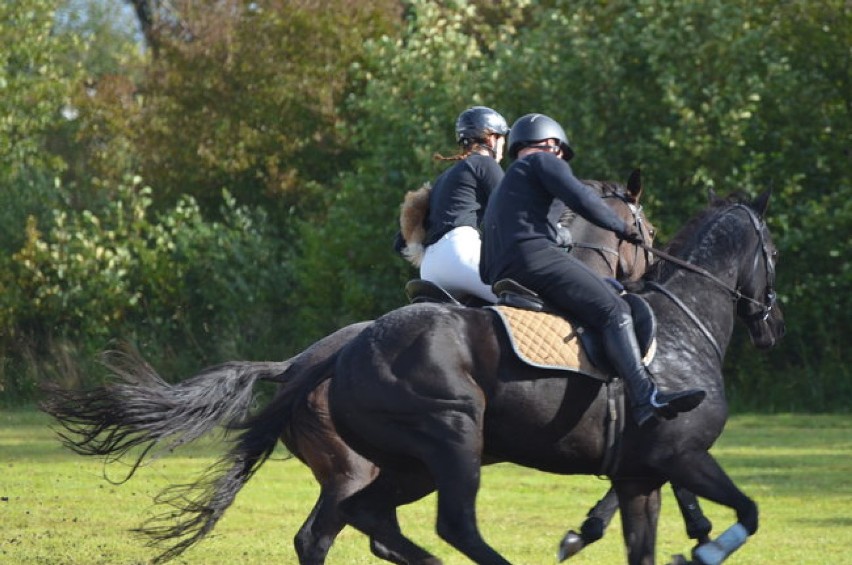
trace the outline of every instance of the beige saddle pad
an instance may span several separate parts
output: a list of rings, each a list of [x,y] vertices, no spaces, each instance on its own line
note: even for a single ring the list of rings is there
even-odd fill
[[[581,345],[577,331],[568,321],[558,315],[500,305],[491,307],[503,322],[515,352],[522,361],[532,366],[549,369],[566,370],[583,373],[600,380],[609,380],[608,376],[602,372],[591,363]]]

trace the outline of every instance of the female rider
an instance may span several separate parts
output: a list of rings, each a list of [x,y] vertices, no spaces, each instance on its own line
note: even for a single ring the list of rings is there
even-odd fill
[[[496,298],[489,286],[483,283],[479,274],[481,242],[479,228],[492,191],[505,175],[498,162],[502,159],[505,137],[509,131],[506,119],[495,110],[482,106],[474,106],[462,112],[456,120],[456,135],[460,150],[457,155],[449,158],[436,155],[437,159],[457,162],[434,180],[430,194],[424,257],[420,266],[420,278],[437,284],[458,298],[470,294],[490,303],[496,302]]]

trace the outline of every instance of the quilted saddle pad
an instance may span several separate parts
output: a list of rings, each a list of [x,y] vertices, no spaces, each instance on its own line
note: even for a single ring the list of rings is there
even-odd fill
[[[600,380],[609,380],[609,377],[592,364],[581,345],[580,339],[574,326],[565,319],[555,314],[534,311],[501,305],[489,307],[496,312],[503,323],[515,352],[520,359],[529,365],[541,368],[579,372]]]

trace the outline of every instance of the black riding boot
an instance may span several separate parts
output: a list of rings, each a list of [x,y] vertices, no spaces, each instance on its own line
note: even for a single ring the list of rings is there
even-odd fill
[[[658,391],[641,359],[641,355],[634,331],[632,319],[628,314],[619,319],[617,324],[611,323],[603,329],[604,347],[611,363],[627,385],[627,390],[632,406],[633,415],[638,425],[642,426],[658,416],[670,418],[681,412],[687,412],[698,406],[705,396],[705,391],[698,389],[669,393],[662,393]]]

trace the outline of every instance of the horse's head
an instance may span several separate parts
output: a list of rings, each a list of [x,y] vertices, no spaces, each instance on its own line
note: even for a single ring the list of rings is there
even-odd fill
[[[575,239],[574,245],[577,258],[592,266],[601,276],[609,276],[625,281],[636,281],[644,274],[650,265],[652,258],[648,252],[635,244],[620,240],[613,232],[599,228],[577,216],[570,227]],[[616,182],[583,181],[600,192],[603,199],[626,223],[635,226],[644,239],[646,244],[652,245],[657,230],[647,219],[639,202],[643,190],[640,171],[636,168],[630,176],[626,187]],[[606,264],[599,269],[595,267],[596,263]]]
[[[647,219],[639,202],[642,192],[641,174],[639,169],[635,169],[630,175],[626,190],[616,197],[624,202],[624,206],[615,206],[616,211],[620,214],[625,221],[635,226],[648,246],[652,246],[656,233],[656,227]],[[623,280],[635,281],[640,279],[650,266],[652,259],[651,255],[644,249],[632,243],[619,240],[618,245],[618,251],[619,263],[616,277]]]
[[[764,219],[771,191],[767,190],[745,206],[755,230],[755,236],[751,244],[754,248],[753,261],[750,254],[742,264],[738,278],[737,289],[740,295],[737,302],[737,314],[746,324],[752,341],[757,348],[768,348],[774,346],[785,334],[785,324],[782,311],[776,299],[775,284],[775,271],[778,253]]]

